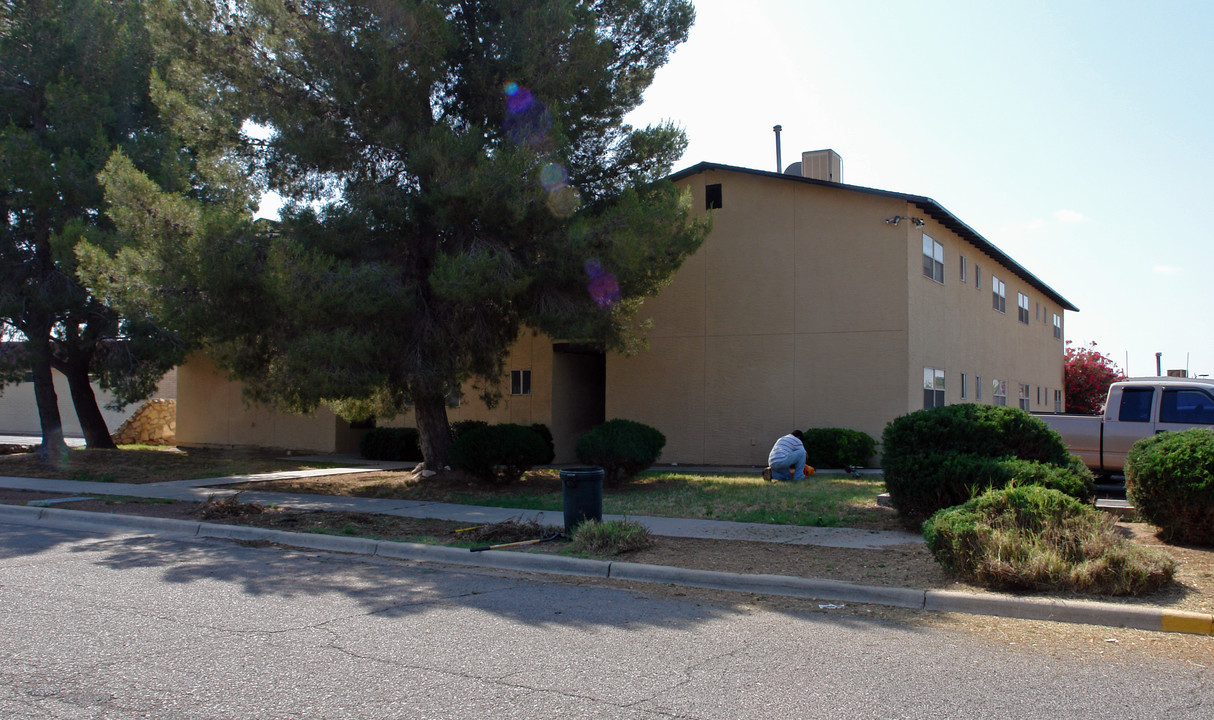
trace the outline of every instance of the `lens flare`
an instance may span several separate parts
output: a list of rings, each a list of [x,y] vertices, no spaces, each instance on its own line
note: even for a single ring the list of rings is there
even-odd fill
[[[565,185],[549,193],[547,204],[551,212],[558,217],[568,217],[574,214],[580,208],[581,200],[579,193],[573,187]]]
[[[620,297],[620,290],[617,278],[611,273],[603,269],[600,263],[595,259],[590,259],[585,262],[584,269],[589,278],[587,289],[595,303],[600,307],[606,308],[618,301]]]
[[[556,163],[549,163],[542,168],[540,172],[540,183],[547,191],[552,192],[566,185],[568,181],[568,174],[564,167]]]

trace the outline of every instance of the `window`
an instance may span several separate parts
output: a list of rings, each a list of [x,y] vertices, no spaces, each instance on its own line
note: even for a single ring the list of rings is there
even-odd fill
[[[939,283],[944,284],[944,255],[943,246],[926,234],[923,234],[923,274]]]
[[[1005,284],[992,274],[991,281],[993,304],[993,309],[1006,314],[1006,291]]]
[[[975,285],[977,290],[981,291],[981,273],[980,266],[975,262],[974,269]]]
[[[967,373],[960,373],[960,382],[961,398],[966,400],[967,396]]]
[[[1202,390],[1186,389],[1165,389],[1161,401],[1160,422],[1194,424],[1214,424],[1214,398]]]
[[[993,404],[1001,406],[1006,406],[1007,382],[996,379],[992,381],[992,386]]]
[[[1061,317],[1056,312],[1053,316],[1053,334],[1056,339],[1062,339],[1062,330]]]
[[[1123,389],[1119,411],[1119,421],[1126,422],[1149,422],[1154,391],[1154,388],[1135,388],[1131,387]]]
[[[1028,313],[1029,301],[1028,296],[1018,292],[1018,317],[1019,321],[1025,324],[1029,324],[1029,317]]]
[[[511,370],[511,395],[531,395],[531,370]]]
[[[1040,303],[1035,303],[1035,320],[1041,320],[1041,308]]]
[[[1030,408],[1030,386],[1026,384],[1019,384],[1019,405],[1020,409],[1028,411]]]
[[[975,400],[980,402],[982,399],[982,380],[981,376],[975,376]]]
[[[967,268],[966,259],[964,255],[960,256],[959,275],[959,280],[963,283],[967,282]]]
[[[707,210],[722,208],[722,188],[721,184],[710,184],[705,186],[705,204]]]
[[[1060,390],[1054,390],[1054,413],[1063,413],[1062,391]]]
[[[945,405],[945,374],[944,370],[924,367],[924,408],[941,407]]]
[[[1042,387],[1038,385],[1036,396],[1037,394],[1036,401],[1036,405],[1041,405],[1042,401]],[[1048,397],[1048,391],[1047,394]]]

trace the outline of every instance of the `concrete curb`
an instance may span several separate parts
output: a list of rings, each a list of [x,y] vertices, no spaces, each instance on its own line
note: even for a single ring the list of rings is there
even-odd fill
[[[742,574],[635,563],[615,562],[506,551],[471,552],[458,548],[276,530],[182,520],[39,507],[0,505],[0,521],[29,525],[107,531],[137,531],[180,538],[198,538],[272,542],[284,546],[406,560],[559,575],[569,575],[697,587],[727,591],[909,608],[938,612],[949,612],[1194,634],[1214,635],[1214,614],[1097,602],[1024,598],[993,593],[983,594],[858,585],[846,582],[761,574]]]

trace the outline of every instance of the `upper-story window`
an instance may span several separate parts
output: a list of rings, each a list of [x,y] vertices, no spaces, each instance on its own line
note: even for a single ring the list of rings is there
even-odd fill
[[[1029,385],[1025,384],[1019,384],[1019,407],[1023,410],[1030,411],[1030,394]]]
[[[1018,293],[1018,317],[1019,321],[1025,324],[1029,324],[1029,300],[1028,296],[1022,293]]]
[[[923,272],[924,276],[931,278],[940,283],[944,284],[944,253],[943,246],[926,234],[923,234]]]
[[[993,308],[1002,313],[1006,313],[1006,290],[1005,283],[999,280],[996,276],[992,275],[991,280],[993,303]]]
[[[1062,339],[1062,327],[1061,316],[1055,312],[1053,315],[1053,334],[1056,339]]]
[[[981,278],[981,270],[979,265],[976,262],[974,266],[974,271],[975,285],[976,289],[980,291],[982,289]]]
[[[967,282],[967,263],[965,255],[960,255],[959,274],[959,280],[963,283]]]

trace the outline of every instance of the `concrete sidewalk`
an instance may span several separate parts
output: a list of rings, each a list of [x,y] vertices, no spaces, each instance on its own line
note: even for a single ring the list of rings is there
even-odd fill
[[[994,593],[975,594],[908,588],[865,586],[845,582],[762,574],[740,574],[509,551],[470,552],[457,548],[300,533],[181,520],[84,512],[50,507],[0,506],[0,522],[82,529],[94,532],[163,534],[176,537],[265,540],[286,546],[432,562],[562,575],[577,575],[693,586],[735,592],[781,595],[832,602],[875,604],[928,610],[1214,635],[1214,615],[1145,606],[1021,597]],[[631,516],[659,536],[872,549],[923,542],[922,537],[910,533]],[[241,499],[295,509],[364,512],[482,524],[518,519],[562,526],[564,517],[559,513],[417,501],[244,491]],[[0,477],[1,488],[88,495],[112,495],[194,501],[237,493],[217,486],[261,480],[363,472],[384,469],[377,467],[329,469],[146,484],[126,484],[9,477]]]

